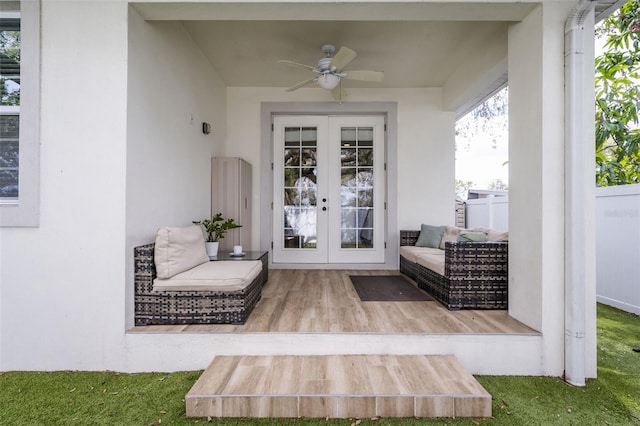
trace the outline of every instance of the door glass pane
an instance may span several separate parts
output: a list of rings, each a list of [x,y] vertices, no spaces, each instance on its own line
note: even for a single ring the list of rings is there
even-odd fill
[[[313,127],[286,127],[284,133],[285,140],[283,153],[284,167],[283,171],[284,191],[284,249],[294,249],[315,248],[317,240],[317,129]]]
[[[356,164],[356,151],[355,147],[351,148],[352,147],[344,147],[344,145],[341,149],[341,163],[342,167],[354,167]]]
[[[315,148],[308,148],[306,147],[302,149],[301,164],[307,166],[312,166],[316,164],[317,162],[316,158],[317,156],[317,152]]]
[[[285,187],[294,187],[296,186],[296,182],[299,180],[300,176],[300,169],[298,168],[286,168],[285,166],[284,173],[284,183]]]
[[[371,189],[369,190],[359,190],[358,193],[358,198],[357,203],[358,207],[373,208],[373,190]]]
[[[343,187],[355,187],[357,183],[356,175],[357,171],[357,168],[349,168],[341,167],[341,179]]]
[[[284,151],[284,163],[285,167],[296,167],[300,165],[300,147],[286,147]]]
[[[373,166],[373,148],[359,148],[358,151],[358,165],[363,166]]]
[[[374,163],[373,140],[373,127],[346,127],[341,129],[341,247],[354,249],[373,248],[373,210],[374,204],[373,193],[373,167]]]
[[[357,207],[356,200],[356,190],[352,188],[348,188],[342,185],[341,192],[341,206],[343,209],[347,207]]]
[[[316,176],[317,170],[314,166],[314,168],[302,168],[301,171],[301,179],[300,181],[303,186],[308,187],[312,186],[312,184],[314,188],[317,182]]]

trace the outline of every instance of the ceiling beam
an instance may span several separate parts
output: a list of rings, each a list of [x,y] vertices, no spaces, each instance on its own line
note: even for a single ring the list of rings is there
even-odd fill
[[[288,20],[339,21],[520,21],[539,3],[535,2],[509,2],[491,3],[469,2],[368,2],[256,2],[250,3],[226,2],[204,3],[177,3],[169,2],[131,2],[145,20],[254,20],[258,21],[267,20],[284,21]]]

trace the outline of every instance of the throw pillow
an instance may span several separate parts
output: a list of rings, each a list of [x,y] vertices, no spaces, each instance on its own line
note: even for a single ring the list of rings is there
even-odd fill
[[[155,244],[154,259],[156,267],[157,277],[163,279],[168,279],[179,273],[184,272],[196,266],[209,261],[206,251],[203,233],[200,227],[195,225],[185,227],[163,227],[158,230]]]
[[[459,241],[474,242],[487,242],[488,240],[488,235],[482,232],[463,232],[458,236],[457,240]]]
[[[444,232],[445,232],[445,226],[434,226],[422,224],[420,233],[418,239],[414,245],[418,247],[423,247],[438,248],[439,245]]]
[[[467,230],[463,228],[454,227],[454,226],[447,225],[439,246],[440,249],[445,249],[445,243],[449,241],[457,241],[458,235],[462,232]]]

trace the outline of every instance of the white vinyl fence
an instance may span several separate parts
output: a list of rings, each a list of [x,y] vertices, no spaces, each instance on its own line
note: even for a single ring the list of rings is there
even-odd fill
[[[640,184],[630,185],[596,188],[596,261],[597,301],[633,313],[640,315]],[[508,197],[490,197],[465,201],[466,228],[487,227],[502,231],[508,231]]]
[[[491,197],[475,199],[470,199],[466,201],[466,228],[482,227],[486,227],[494,229],[498,231],[508,231],[509,218],[508,213],[509,210],[508,197]]]
[[[597,301],[640,315],[640,184],[620,186],[596,188],[596,250]]]

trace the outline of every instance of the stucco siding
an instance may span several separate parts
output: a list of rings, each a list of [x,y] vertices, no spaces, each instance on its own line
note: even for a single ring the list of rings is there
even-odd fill
[[[125,226],[124,204],[125,200],[127,8],[122,2],[94,2],[52,1],[42,3],[41,44],[40,226],[28,229],[6,228],[1,230],[2,257],[0,261],[2,288],[0,313],[2,333],[0,370],[21,369],[49,370],[62,369],[102,369],[116,339],[124,328],[123,304],[125,268],[123,263]]]

